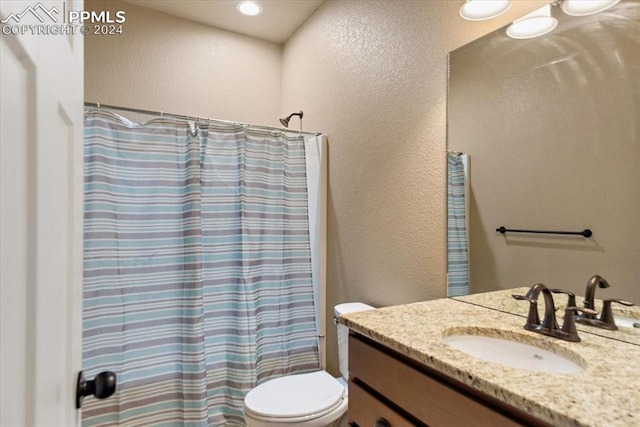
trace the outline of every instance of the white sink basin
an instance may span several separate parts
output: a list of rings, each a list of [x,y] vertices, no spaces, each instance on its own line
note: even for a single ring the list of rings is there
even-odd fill
[[[616,325],[619,328],[632,328],[637,329],[640,333],[640,320],[628,317],[626,317],[614,315],[614,318]]]
[[[506,339],[477,335],[452,335],[444,338],[444,342],[451,347],[481,360],[515,368],[538,372],[561,374],[570,374],[585,371],[582,366],[564,357],[546,350],[530,345]]]

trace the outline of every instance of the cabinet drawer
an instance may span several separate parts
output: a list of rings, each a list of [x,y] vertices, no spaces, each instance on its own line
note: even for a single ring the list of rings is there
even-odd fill
[[[521,425],[505,415],[462,393],[439,380],[422,372],[352,335],[349,338],[349,364],[350,378],[359,380],[419,420],[433,427],[442,426],[487,426],[496,427]]]
[[[348,391],[348,420],[350,425],[356,425],[360,427],[371,427],[375,426],[377,421],[384,419],[390,427],[411,427],[414,425],[400,415],[370,394],[355,383],[350,380]]]

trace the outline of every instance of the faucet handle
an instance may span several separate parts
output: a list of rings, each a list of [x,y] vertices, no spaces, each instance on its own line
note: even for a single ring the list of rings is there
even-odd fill
[[[582,312],[586,314],[591,314],[593,315],[598,314],[596,310],[574,306],[569,306],[565,308],[565,313],[566,311],[573,312],[571,311],[578,312]]]
[[[574,342],[579,342],[581,340],[577,333],[574,312],[581,312],[593,315],[597,314],[597,312],[593,310],[586,308],[581,308],[574,306],[567,306],[565,309],[564,319],[561,331],[565,337],[563,339]]]
[[[537,299],[528,297],[524,295],[512,294],[512,297],[517,300],[524,300],[530,302],[529,312],[527,317],[527,321],[524,328],[540,325],[540,321],[537,306]]]
[[[551,289],[549,290],[553,293],[563,293],[567,295],[568,295],[567,307],[576,307],[576,297],[574,293],[566,290],[555,288],[556,289]]]
[[[602,323],[604,328],[612,330],[617,330],[618,328],[615,322],[613,315],[611,306],[613,302],[623,305],[627,306],[631,306],[635,305],[633,302],[626,300],[612,298],[608,299],[603,299],[603,307],[600,319]]]

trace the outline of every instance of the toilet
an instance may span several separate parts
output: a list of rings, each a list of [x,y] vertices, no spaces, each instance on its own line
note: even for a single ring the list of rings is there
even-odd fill
[[[287,425],[292,425],[308,427],[333,427],[338,426],[346,414],[348,405],[347,401],[348,357],[348,327],[337,323],[339,359],[341,378],[335,378],[325,371],[289,375],[273,379],[261,384],[249,391],[244,400],[244,414],[247,427],[279,427]],[[336,317],[349,313],[370,310],[375,308],[362,303],[345,303],[334,306],[334,312]]]

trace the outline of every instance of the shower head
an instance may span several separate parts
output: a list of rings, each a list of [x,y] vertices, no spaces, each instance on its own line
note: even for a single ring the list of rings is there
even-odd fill
[[[280,118],[279,120],[280,122],[283,126],[288,128],[290,119],[294,116],[299,116],[302,121],[303,116],[303,112],[302,110],[296,113],[292,113],[288,116],[285,118]]]

